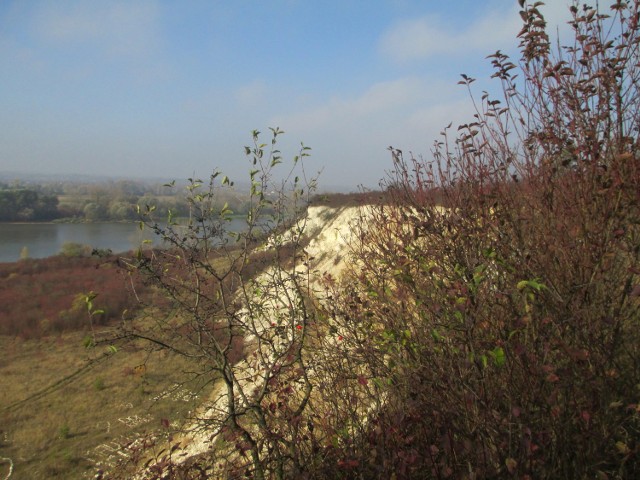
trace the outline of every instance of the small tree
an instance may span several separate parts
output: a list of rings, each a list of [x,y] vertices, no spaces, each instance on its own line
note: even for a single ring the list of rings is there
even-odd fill
[[[282,131],[273,128],[270,144],[260,143],[259,132],[253,131],[253,145],[245,149],[251,164],[249,206],[244,230],[236,232],[227,230],[232,213],[226,204],[218,207],[217,196],[234,185],[228,178],[215,171],[207,183],[191,178],[188,186],[189,218],[180,224],[170,212],[163,224],[155,220],[153,207],[142,208],[143,226],[150,228],[169,245],[163,250],[140,250],[129,268],[143,274],[162,294],[162,300],[148,306],[149,318],[128,322],[123,329],[126,337],[146,340],[154,347],[171,351],[193,361],[193,375],[207,377],[212,388],[211,399],[192,419],[194,431],[203,431],[213,443],[207,463],[216,468],[216,475],[250,472],[255,478],[282,477],[300,466],[296,454],[296,428],[291,426],[305,409],[310,397],[311,385],[307,376],[307,356],[308,330],[315,316],[310,287],[310,274],[303,248],[306,206],[316,181],[306,177],[302,162],[310,150],[303,145],[283,179],[275,176],[283,159],[276,146]],[[173,472],[178,467],[168,457],[160,460],[149,472]]]
[[[90,221],[95,221],[102,220],[106,218],[106,210],[104,206],[98,203],[91,202],[84,205],[83,211],[85,218]]]
[[[62,244],[60,251],[60,255],[68,257],[85,257],[91,255],[91,247],[80,243],[67,241]]]

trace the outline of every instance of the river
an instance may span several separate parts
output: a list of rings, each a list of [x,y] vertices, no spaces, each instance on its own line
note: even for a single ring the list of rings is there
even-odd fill
[[[22,250],[26,247],[29,258],[43,258],[60,253],[63,244],[69,242],[92,246],[92,248],[109,249],[116,253],[124,252],[137,248],[143,240],[148,239],[158,246],[161,242],[153,233],[146,229],[141,231],[137,223],[107,223],[26,223],[22,224],[6,223],[0,223],[0,262],[13,262],[19,260]],[[244,219],[234,219],[229,225],[229,230],[234,231],[242,230]]]

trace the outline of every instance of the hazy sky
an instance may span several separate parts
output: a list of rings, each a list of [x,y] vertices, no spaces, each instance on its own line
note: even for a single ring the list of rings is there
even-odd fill
[[[208,174],[216,166],[240,181],[249,167],[242,148],[250,141],[251,130],[278,126],[286,132],[282,149],[287,157],[293,157],[301,140],[313,149],[307,168],[311,171],[323,170],[321,181],[324,185],[375,186],[391,165],[388,145],[428,156],[433,141],[446,124],[470,119],[470,106],[465,89],[457,84],[462,72],[478,78],[478,92],[488,88],[489,62],[485,57],[498,49],[517,55],[516,35],[521,25],[517,0],[247,0],[207,1],[133,0],[129,1],[1,0],[0,5],[0,171],[96,174],[119,176],[183,178]],[[565,0],[548,0],[544,9],[551,24],[563,23],[569,18]]]

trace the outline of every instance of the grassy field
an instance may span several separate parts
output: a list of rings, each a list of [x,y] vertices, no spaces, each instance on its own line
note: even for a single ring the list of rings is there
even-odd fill
[[[167,350],[150,352],[148,343],[138,341],[119,342],[116,353],[109,353],[108,344],[99,341],[113,335],[122,322],[131,322],[145,330],[145,322],[154,322],[153,313],[139,304],[137,298],[159,310],[166,304],[155,289],[120,267],[118,258],[68,257],[59,255],[45,259],[0,264],[0,478],[4,479],[13,464],[12,479],[67,479],[94,478],[98,470],[110,471],[120,462],[127,462],[128,450],[124,447],[137,439],[155,437],[159,446],[167,444],[161,440],[177,432],[208,393],[207,387],[212,378],[195,379],[189,373],[195,366]],[[254,275],[270,261],[268,252],[257,252],[246,269],[245,275]],[[212,254],[211,265],[223,271],[241,253],[238,249],[227,256]],[[86,299],[89,292],[95,293],[94,308],[105,312],[94,315],[88,315]],[[97,347],[85,348],[92,335],[92,328],[96,328]],[[135,283],[135,296],[131,288]]]
[[[175,433],[201,402],[211,378],[194,379],[189,373],[194,367],[184,359],[168,351],[152,351],[149,344],[140,340],[119,340],[117,351],[109,350],[109,342],[100,342],[118,334],[117,329],[122,321],[133,321],[141,328],[163,313],[138,306],[129,288],[135,282],[138,297],[160,309],[162,301],[155,292],[117,266],[114,258],[71,258],[57,256],[46,259],[0,265],[0,478],[4,479],[13,463],[12,479],[59,479],[93,478],[99,470],[110,471],[118,462],[126,462],[129,450],[121,447],[141,438],[158,438],[157,443]],[[92,335],[84,295],[90,291],[97,293],[95,308],[104,308],[106,312],[94,318],[97,347],[85,348]],[[211,260],[218,269],[225,267],[229,259],[219,258]]]
[[[142,345],[131,344],[112,355],[104,355],[105,347],[86,350],[83,344],[84,333],[75,332],[25,341],[17,337],[0,336],[0,457],[10,458],[14,464],[13,479],[93,478],[98,469],[107,469],[126,457],[120,446],[146,434],[166,436],[178,427],[197,403],[201,385],[186,381],[185,368],[180,359],[165,352],[149,355]],[[70,376],[70,380],[59,384],[42,395],[36,394]],[[6,462],[0,469],[2,479],[9,466]]]

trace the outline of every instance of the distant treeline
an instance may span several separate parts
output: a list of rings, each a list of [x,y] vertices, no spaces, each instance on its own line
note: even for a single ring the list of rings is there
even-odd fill
[[[0,221],[37,221],[54,219],[59,217],[60,213],[58,209],[58,200],[57,196],[51,195],[43,195],[36,191],[27,189],[12,189],[10,190],[0,189]]]
[[[173,216],[189,216],[189,204],[185,190],[181,188],[168,188],[162,185],[131,181],[108,181],[100,184],[57,183],[38,185],[15,182],[11,185],[0,182],[0,222],[15,221],[49,221],[59,219],[83,221],[112,221],[135,220],[139,218],[138,207],[154,206],[157,219],[166,216],[170,209]],[[226,204],[230,210],[237,214],[245,214],[249,207],[247,195],[228,189],[221,189],[215,201],[221,208]]]

